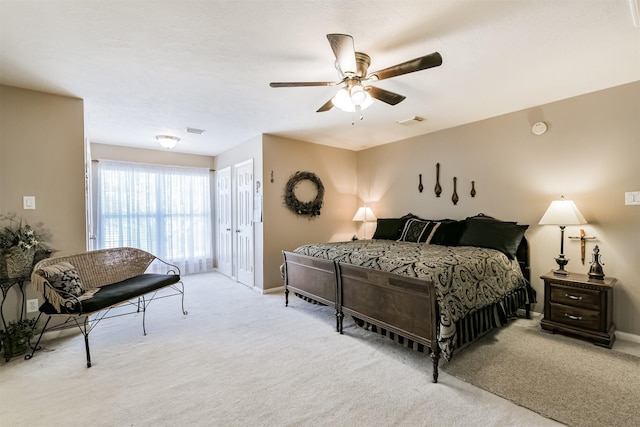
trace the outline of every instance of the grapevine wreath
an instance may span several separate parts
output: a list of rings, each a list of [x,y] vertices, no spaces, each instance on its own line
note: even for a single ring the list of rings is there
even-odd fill
[[[324,187],[320,179],[313,172],[302,172],[298,171],[287,182],[285,189],[285,203],[287,207],[299,215],[307,215],[312,217],[320,215],[320,210],[322,206],[324,193]],[[314,200],[309,202],[303,202],[298,199],[295,194],[295,188],[297,184],[305,180],[311,181],[316,186],[316,196]]]

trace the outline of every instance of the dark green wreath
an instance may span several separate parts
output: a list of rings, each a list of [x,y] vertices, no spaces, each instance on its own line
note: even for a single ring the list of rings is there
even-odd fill
[[[285,203],[287,207],[299,215],[307,215],[312,217],[320,215],[320,210],[322,206],[324,193],[324,187],[320,179],[313,172],[302,172],[298,171],[287,182],[285,189]],[[316,187],[316,196],[314,200],[309,202],[303,202],[298,199],[295,194],[295,188],[299,182],[304,181],[305,180],[310,180]]]

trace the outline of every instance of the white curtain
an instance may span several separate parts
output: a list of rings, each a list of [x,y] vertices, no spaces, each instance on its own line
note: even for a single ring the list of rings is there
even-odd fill
[[[130,246],[145,250],[168,262],[177,265],[183,274],[213,271],[212,221],[210,191],[210,174],[208,169],[160,166],[100,160],[98,166],[97,239],[99,248]]]

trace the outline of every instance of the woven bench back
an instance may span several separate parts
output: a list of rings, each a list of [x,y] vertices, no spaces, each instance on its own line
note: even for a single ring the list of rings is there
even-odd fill
[[[152,254],[136,248],[126,247],[90,251],[78,254],[48,258],[37,263],[33,270],[31,281],[34,288],[59,310],[63,299],[53,289],[45,285],[46,279],[36,273],[40,268],[57,264],[66,261],[75,267],[86,290],[90,290],[131,278],[144,273],[156,257]]]

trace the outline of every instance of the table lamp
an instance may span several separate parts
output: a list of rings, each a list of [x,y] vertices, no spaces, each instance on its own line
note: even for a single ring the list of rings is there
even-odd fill
[[[372,222],[377,220],[377,218],[371,209],[371,208],[365,205],[359,208],[354,216],[352,220],[358,222],[364,222],[364,237],[366,240],[367,234],[367,222]]]
[[[573,201],[564,199],[563,195],[560,200],[552,201],[550,205],[539,222],[540,225],[559,225],[561,232],[560,255],[555,259],[559,267],[553,274],[566,275],[570,274],[564,268],[570,259],[566,259],[563,252],[564,244],[564,230],[567,225],[578,225],[587,223],[585,219],[576,206]]]

